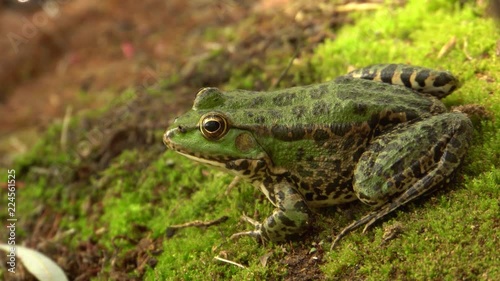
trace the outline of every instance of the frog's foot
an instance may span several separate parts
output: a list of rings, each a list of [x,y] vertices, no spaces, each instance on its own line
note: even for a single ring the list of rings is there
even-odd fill
[[[363,230],[363,234],[367,229],[368,227],[376,221],[375,217],[377,216],[377,212],[373,212],[356,221],[352,223],[346,227],[337,235],[333,241],[331,246],[330,249],[331,250],[336,246],[341,239],[342,238],[352,231],[361,226],[365,224],[366,224],[365,228]]]
[[[251,236],[256,238],[262,242],[270,241],[277,242],[283,242],[297,237],[305,232],[309,224],[311,213],[306,203],[301,194],[296,191],[293,186],[284,181],[275,185],[271,188],[276,194],[273,194],[274,202],[277,207],[272,214],[261,223],[254,220],[244,215],[242,217],[243,220],[253,225],[256,230],[237,233],[230,237],[235,238],[243,236]]]
[[[251,231],[239,232],[234,234],[229,238],[232,240],[237,239],[243,236],[249,236],[254,238],[258,240],[259,241],[264,242],[265,239],[263,239],[261,230],[262,224],[259,222],[243,214],[241,217],[242,220],[253,225],[256,229]]]
[[[360,219],[352,223],[343,229],[335,238],[332,243],[330,250],[331,250],[337,245],[341,238],[342,238],[352,231],[363,225],[366,225],[363,229],[362,233],[366,233],[369,227],[373,224],[379,219],[386,215],[395,209],[400,206],[400,202],[394,202],[384,205],[383,207],[366,215]]]

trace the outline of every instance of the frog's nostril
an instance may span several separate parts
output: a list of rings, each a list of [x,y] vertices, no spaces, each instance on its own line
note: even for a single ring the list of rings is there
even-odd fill
[[[179,132],[184,133],[186,133],[186,129],[182,126],[178,126],[178,128]]]

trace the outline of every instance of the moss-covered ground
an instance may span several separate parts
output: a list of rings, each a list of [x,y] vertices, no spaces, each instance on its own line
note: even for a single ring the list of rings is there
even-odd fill
[[[354,23],[337,29],[335,38],[327,40],[295,60],[286,77],[295,77],[277,86],[328,81],[354,68],[380,63],[406,63],[438,69],[448,69],[460,79],[462,86],[443,101],[449,107],[469,104],[482,105],[491,116],[476,118],[473,144],[455,180],[443,189],[400,208],[364,233],[358,230],[345,237],[335,249],[329,250],[332,236],[353,220],[368,212],[369,208],[360,203],[318,211],[314,231],[301,241],[280,245],[270,244],[260,245],[250,238],[229,241],[231,234],[248,229],[248,225],[238,219],[242,213],[262,219],[272,212],[271,205],[260,192],[244,182],[227,192],[232,176],[195,163],[164,148],[161,142],[162,128],[154,128],[148,131],[149,136],[129,134],[134,128],[125,126],[113,135],[107,148],[119,146],[123,137],[136,137],[141,145],[130,147],[110,156],[104,151],[93,151],[94,140],[106,133],[111,125],[101,125],[92,138],[81,120],[88,117],[77,117],[66,127],[60,124],[54,125],[31,151],[19,159],[15,166],[19,181],[17,212],[26,223],[18,231],[19,240],[28,240],[46,228],[53,227],[48,243],[54,244],[49,256],[67,255],[75,261],[63,265],[66,271],[84,265],[96,271],[88,276],[98,280],[144,279],[149,280],[482,280],[500,280],[500,104],[500,40],[499,25],[485,13],[485,7],[470,1],[429,0],[425,1],[410,1],[404,5],[386,4],[377,10],[354,13]],[[250,88],[265,75],[253,72],[236,71],[234,77],[220,87],[227,89],[237,86]],[[166,227],[197,220],[208,221],[227,216],[228,221],[205,228],[192,227],[178,230],[173,236],[166,235]],[[147,98],[155,98],[167,104],[176,94],[167,90],[149,90]],[[266,60],[272,69],[285,69],[289,56]],[[65,148],[58,144],[62,133],[70,130],[68,143],[79,144]],[[91,118],[113,123],[105,112],[95,113]],[[390,239],[385,238],[392,228],[397,228],[399,233]],[[242,268],[214,258],[223,258],[245,266]],[[51,218],[41,216],[44,212],[51,213]],[[121,121],[132,117],[123,115]]]

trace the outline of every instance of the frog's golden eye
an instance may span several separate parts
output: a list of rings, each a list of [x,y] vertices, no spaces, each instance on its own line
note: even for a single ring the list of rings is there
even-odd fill
[[[223,115],[219,113],[210,113],[202,116],[201,121],[200,130],[203,135],[206,139],[213,140],[217,140],[224,136],[227,132],[229,128],[227,119]]]

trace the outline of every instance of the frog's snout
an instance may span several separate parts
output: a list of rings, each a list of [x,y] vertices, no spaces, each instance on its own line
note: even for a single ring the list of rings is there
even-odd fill
[[[163,137],[163,141],[167,148],[172,149],[173,149],[172,141],[171,140],[174,135],[175,135],[175,131],[179,128],[175,128],[173,129],[167,130]]]
[[[179,125],[179,126],[176,127],[168,130],[165,133],[163,137],[163,141],[166,146],[170,149],[174,149],[175,150],[174,146],[174,142],[172,140],[175,136],[181,134],[186,133],[186,131],[187,131],[185,127]]]

